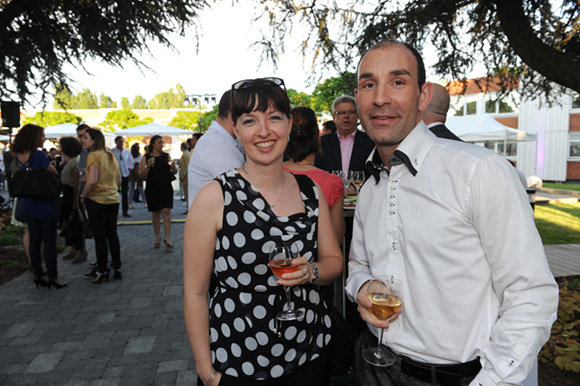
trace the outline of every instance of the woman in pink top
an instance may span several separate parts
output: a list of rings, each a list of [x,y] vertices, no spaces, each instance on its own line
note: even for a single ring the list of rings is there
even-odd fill
[[[324,194],[330,208],[330,212],[334,231],[339,243],[342,244],[344,233],[343,204],[343,198],[344,186],[340,177],[331,174],[314,166],[315,155],[320,151],[319,132],[317,120],[316,116],[313,110],[307,107],[297,107],[291,110],[293,121],[288,144],[286,148],[285,155],[289,160],[283,163],[284,169],[294,174],[303,174],[308,176],[319,185]]]

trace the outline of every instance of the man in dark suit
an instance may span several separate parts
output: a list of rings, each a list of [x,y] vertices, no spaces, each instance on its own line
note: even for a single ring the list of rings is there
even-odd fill
[[[334,100],[333,105],[333,120],[338,130],[334,133],[328,134],[321,136],[321,142],[322,154],[317,155],[315,161],[315,166],[327,171],[340,170],[365,171],[365,163],[369,155],[375,146],[373,141],[363,131],[357,130],[358,118],[355,99],[347,95],[342,95]]]
[[[437,137],[459,141],[463,141],[450,131],[445,125],[446,117],[450,102],[450,97],[447,89],[439,84],[433,83],[434,94],[426,109],[420,112],[421,119],[424,121],[427,126]]]

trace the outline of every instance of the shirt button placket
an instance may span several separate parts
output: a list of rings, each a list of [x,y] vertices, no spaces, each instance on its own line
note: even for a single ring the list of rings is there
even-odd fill
[[[392,251],[397,251],[396,234],[396,227],[392,225],[395,220],[396,212],[396,203],[397,195],[398,179],[390,179],[389,181],[388,206],[388,221],[391,223],[390,226],[393,238],[390,246]]]

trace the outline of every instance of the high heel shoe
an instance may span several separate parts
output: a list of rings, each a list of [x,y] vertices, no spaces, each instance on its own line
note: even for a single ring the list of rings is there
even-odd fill
[[[109,270],[106,271],[101,273],[102,272],[97,273],[97,274],[94,280],[92,280],[92,283],[95,284],[100,284],[104,279],[108,284],[109,276]]]
[[[121,270],[114,270],[114,272],[113,279],[118,280],[122,280],[122,275]]]
[[[47,284],[50,292],[51,288],[51,286],[53,286],[57,289],[61,289],[67,286],[69,284],[67,283],[61,283],[60,281],[54,280],[49,280]]]
[[[173,244],[169,243],[164,239],[164,242],[168,250],[169,249],[173,249]]]
[[[154,247],[156,249],[158,249],[160,246],[160,242],[155,242]]]
[[[44,287],[49,285],[49,282],[46,280],[40,277],[35,277],[34,279],[34,283],[36,286],[37,290],[38,290],[40,286]],[[50,290],[50,287],[49,288]]]
[[[87,278],[93,278],[97,276],[98,268],[97,270],[96,264],[91,270],[90,272],[84,275],[86,279]]]

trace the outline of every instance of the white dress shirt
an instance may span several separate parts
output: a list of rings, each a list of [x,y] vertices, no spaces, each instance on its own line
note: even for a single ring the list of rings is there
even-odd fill
[[[382,170],[378,183],[372,176],[360,192],[355,213],[346,292],[353,301],[362,285],[374,276],[395,276],[403,282],[403,313],[384,333],[383,342],[396,352],[418,361],[434,364],[462,363],[481,357],[482,369],[471,385],[478,386],[517,384],[525,379],[537,358],[538,351],[549,337],[551,326],[555,319],[558,302],[558,288],[550,271],[527,197],[515,170],[506,160],[482,147],[436,138],[421,121],[397,148],[408,156],[417,174],[413,175],[405,164],[392,166],[390,172]]]
[[[129,177],[129,171],[133,169],[134,165],[134,161],[132,156],[128,149],[123,148],[121,151],[116,147],[110,148],[113,153],[119,164],[120,172],[122,177]]]
[[[205,184],[221,174],[232,169],[242,167],[244,163],[244,157],[238,146],[238,142],[217,122],[213,121],[208,130],[197,142],[188,165],[188,208],[190,207],[196,194]]]

